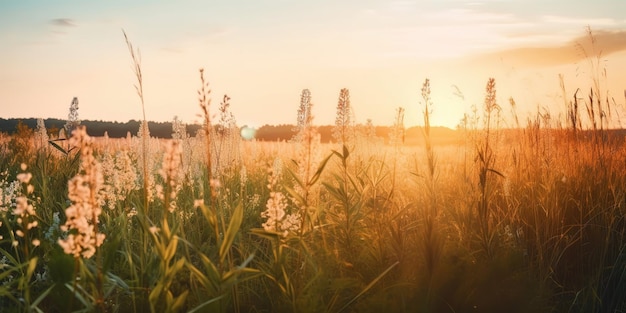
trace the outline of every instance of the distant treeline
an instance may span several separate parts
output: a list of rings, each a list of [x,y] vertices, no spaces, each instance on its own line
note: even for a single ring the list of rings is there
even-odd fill
[[[105,121],[82,120],[80,124],[86,126],[89,136],[104,136],[105,132],[112,138],[119,138],[126,137],[129,132],[133,136],[137,135],[141,121],[131,120],[125,123]],[[0,119],[0,132],[11,134],[15,132],[20,121],[30,128],[35,129],[37,124],[37,119],[33,118],[27,118],[25,119]],[[172,138],[172,122],[155,122],[149,121],[148,124],[151,136],[159,138]],[[61,128],[65,126],[67,120],[55,119],[44,119],[44,123],[50,135],[57,135]],[[186,125],[187,131],[190,135],[194,136],[197,130],[201,128],[200,125]]]
[[[81,120],[81,125],[85,125],[90,136],[104,136],[105,131],[110,138],[118,138],[125,137],[129,134],[136,137],[141,122],[136,120],[131,120],[125,123],[104,121]],[[255,139],[261,141],[287,141],[293,138],[295,134],[295,125],[281,124],[283,125],[264,125],[256,130]],[[17,119],[0,119],[0,132],[12,134],[16,131],[18,123],[20,122],[32,129],[36,129],[37,119],[33,118]],[[150,122],[148,124],[151,137],[163,138],[167,139],[172,138],[172,122]],[[431,130],[431,135],[435,141],[443,141],[451,143],[459,141],[458,132],[444,127],[433,127]],[[404,138],[405,144],[419,144],[423,141],[421,131],[421,127],[412,127],[405,130]],[[59,131],[66,124],[66,120],[56,119],[44,119],[44,123],[49,135],[54,136],[58,135]],[[374,129],[375,136],[387,142],[393,127],[388,126],[372,126]],[[322,142],[328,142],[332,141],[332,131],[334,126],[330,125],[318,126],[317,130],[320,134]],[[192,124],[186,126],[187,133],[193,137],[201,129],[201,125]],[[359,128],[366,133],[366,126],[360,125]]]

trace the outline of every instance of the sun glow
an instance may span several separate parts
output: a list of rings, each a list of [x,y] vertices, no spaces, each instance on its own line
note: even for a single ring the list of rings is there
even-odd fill
[[[416,1],[380,1],[335,4],[331,7],[306,1],[287,3],[270,0],[240,7],[225,4],[208,6],[201,3],[181,5],[158,1],[131,9],[114,4],[99,4],[95,7],[71,6],[62,2],[48,10],[29,12],[26,5],[8,4],[0,12],[0,38],[7,44],[0,54],[0,101],[4,117],[26,117],[35,113],[43,117],[64,117],[66,104],[74,96],[81,99],[82,118],[123,121],[141,118],[120,27],[126,29],[137,47],[141,48],[147,116],[151,120],[168,121],[177,116],[186,122],[198,122],[196,69],[204,67],[215,100],[227,93],[232,99],[232,108],[239,125],[256,125],[294,123],[299,92],[306,87],[312,91],[316,124],[332,124],[339,90],[344,87],[351,90],[356,121],[363,123],[370,118],[378,125],[389,125],[397,107],[405,107],[407,125],[420,125],[419,87],[426,77],[433,83],[433,122],[452,128],[472,106],[482,102],[484,84],[489,77],[496,77],[502,104],[515,97],[521,111],[535,111],[538,105],[545,106],[545,95],[559,93],[558,72],[566,73],[567,81],[590,75],[580,70],[583,64],[577,42],[586,41],[585,25],[593,26],[597,39],[596,46],[615,81],[624,80],[624,58],[619,54],[626,46],[623,40],[625,21],[611,11],[582,18],[580,14],[588,11],[583,4],[562,6],[534,2],[450,1],[431,3]],[[137,15],[139,11],[150,12],[154,18]],[[465,99],[454,95],[460,89]],[[620,94],[620,87],[612,93]]]

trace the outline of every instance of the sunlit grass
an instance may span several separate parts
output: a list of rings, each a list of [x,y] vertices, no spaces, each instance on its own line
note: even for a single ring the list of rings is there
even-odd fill
[[[431,102],[429,79],[422,86],[424,128],[421,145],[404,144],[404,109],[398,108],[390,141],[366,134],[349,119],[349,91],[339,91],[336,143],[321,143],[313,118],[311,91],[303,90],[298,118],[297,136],[290,142],[243,141],[229,108],[231,99],[224,95],[217,121],[210,114],[210,90],[200,71],[199,106],[204,122],[203,130],[191,137],[178,122],[173,123],[174,140],[153,139],[144,126],[131,138],[89,138],[87,146],[72,141],[42,146],[41,128],[37,133],[22,125],[14,136],[0,135],[0,307],[7,312],[59,312],[80,311],[121,312],[614,312],[626,309],[626,166],[626,146],[621,132],[608,130],[601,115],[588,113],[601,127],[581,128],[578,112],[571,127],[556,127],[541,113],[515,129],[502,129],[502,107],[496,100],[496,80],[487,80],[484,106],[466,119],[453,144],[435,142],[429,119],[438,106]],[[142,85],[139,59],[133,54],[138,86]],[[88,254],[71,248],[78,235]],[[91,215],[76,219],[77,207],[88,208]],[[141,87],[137,88],[143,106]]]

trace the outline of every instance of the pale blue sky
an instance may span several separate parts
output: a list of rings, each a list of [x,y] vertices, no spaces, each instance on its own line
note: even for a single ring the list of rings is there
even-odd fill
[[[142,51],[147,119],[163,121],[170,120],[176,115],[188,122],[194,121],[199,111],[196,95],[199,86],[198,69],[203,67],[213,90],[213,108],[217,107],[224,93],[229,94],[233,111],[239,123],[260,126],[264,124],[294,123],[301,89],[311,89],[317,123],[332,125],[339,89],[349,87],[358,123],[371,118],[378,124],[391,124],[396,106],[407,108],[407,125],[420,124],[420,86],[425,78],[430,78],[435,102],[434,123],[453,127],[472,103],[480,104],[484,85],[490,75],[496,77],[503,103],[512,95],[522,107],[533,110],[539,105],[562,104],[554,95],[560,93],[556,74],[561,72],[571,79],[572,89],[583,74],[575,43],[584,40],[584,27],[588,25],[598,34],[599,47],[609,52],[606,65],[613,83],[623,86],[625,65],[626,1],[615,0],[593,1],[478,0],[386,1],[379,0],[349,1],[240,0],[227,1],[1,1],[0,9],[0,117],[65,117],[73,96],[80,98],[80,118],[124,121],[141,118],[141,108],[133,89],[134,79],[129,56],[121,30],[125,29],[134,45]],[[452,85],[458,86],[466,96],[466,103],[454,97]],[[541,48],[551,48],[558,52],[549,55]]]

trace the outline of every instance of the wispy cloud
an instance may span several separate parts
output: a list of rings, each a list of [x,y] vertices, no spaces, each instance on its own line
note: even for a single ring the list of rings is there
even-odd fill
[[[66,27],[75,27],[77,26],[73,19],[67,18],[55,18],[57,19],[52,19],[48,22],[51,22],[49,23],[55,26]]]
[[[422,10],[416,10],[413,14],[405,15],[403,11],[394,11],[394,7],[410,7],[411,1],[394,2],[390,7],[380,7],[363,11],[363,18],[372,22],[360,29],[355,37],[363,37],[379,41],[377,47],[368,49],[376,49],[378,55],[382,55],[385,59],[394,58],[404,58],[415,59],[425,57],[429,58],[456,57],[475,52],[496,49],[507,43],[506,31],[522,31],[533,25],[507,12],[494,12],[480,8],[456,7],[439,9],[426,7]]]
[[[565,64],[572,64],[580,61],[588,57],[604,57],[622,51],[626,51],[626,31],[615,31],[599,30],[592,33],[593,38],[588,34],[582,35],[569,41],[564,44],[551,46],[530,46],[505,50],[493,53],[484,54],[475,58],[475,61],[481,62],[485,62],[490,60],[499,59],[507,63],[523,66],[553,66]]]
[[[542,21],[546,23],[556,24],[579,25],[609,26],[615,26],[621,23],[612,18],[583,18],[563,16],[553,15],[545,15],[541,17]]]
[[[597,30],[599,31],[594,31],[590,34],[575,39],[574,41],[579,48],[584,49],[584,56],[589,56],[590,53],[599,53],[605,56],[614,53],[626,50],[626,30],[617,31]],[[593,36],[593,42],[591,36]]]

